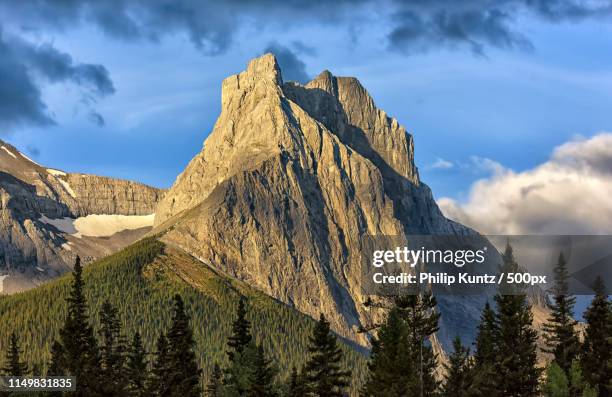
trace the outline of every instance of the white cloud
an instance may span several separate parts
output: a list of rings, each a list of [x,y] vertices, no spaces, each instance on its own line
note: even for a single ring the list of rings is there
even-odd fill
[[[458,202],[449,198],[443,198],[438,201],[439,206],[448,217],[470,226],[483,233],[490,234],[612,234],[612,133],[602,132],[588,139],[578,138],[555,148],[549,160],[532,169],[521,172],[516,172],[488,159],[473,162],[489,167],[491,175],[474,183],[465,202]]]
[[[454,167],[453,163],[444,159],[438,157],[435,162],[431,164],[428,168],[433,169],[449,169]]]

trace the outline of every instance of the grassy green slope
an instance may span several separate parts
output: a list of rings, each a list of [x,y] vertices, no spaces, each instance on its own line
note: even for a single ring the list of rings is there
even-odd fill
[[[314,323],[312,319],[265,295],[241,283],[222,276],[181,251],[171,248],[152,238],[147,238],[113,255],[87,266],[84,271],[87,298],[94,323],[97,327],[97,313],[106,298],[119,309],[125,333],[130,339],[135,331],[140,331],[146,344],[147,351],[153,351],[155,341],[160,332],[167,330],[170,321],[172,296],[176,293],[182,294],[191,316],[200,364],[207,375],[215,362],[225,363],[225,345],[239,297],[249,297],[249,315],[256,338],[277,361],[283,376],[287,376],[293,365],[300,367],[303,363],[309,336]],[[14,330],[20,337],[25,357],[30,364],[43,367],[49,360],[50,347],[60,328],[66,313],[66,300],[72,276],[68,275],[36,289],[14,295],[0,297],[0,348],[4,353],[9,334]],[[345,344],[347,366],[353,370],[355,379],[361,379],[365,371],[365,358]]]

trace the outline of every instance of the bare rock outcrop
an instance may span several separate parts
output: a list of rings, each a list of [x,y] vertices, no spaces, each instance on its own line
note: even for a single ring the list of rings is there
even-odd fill
[[[222,85],[222,108],[221,113],[201,152],[195,156],[161,201],[156,211],[155,232],[163,232],[165,241],[183,249],[225,273],[242,280],[314,317],[323,311],[338,333],[367,345],[367,336],[358,332],[360,326],[376,321],[379,314],[365,307],[361,286],[361,257],[363,238],[368,235],[408,236],[412,234],[468,234],[474,231],[443,217],[428,187],[421,182],[415,165],[412,136],[394,119],[376,107],[370,95],[355,78],[336,77],[326,71],[304,86],[293,83],[284,83],[274,55],[267,54],[250,62],[246,71],[225,79]],[[467,301],[475,309],[449,316],[448,340],[457,334],[473,332],[483,301]],[[442,302],[441,310],[455,310]]]
[[[91,175],[66,173],[62,171],[41,166],[7,143],[0,141],[0,275],[4,276],[3,292],[12,292],[34,286],[43,281],[69,270],[77,253],[87,260],[107,255],[145,234],[148,230],[132,231],[104,238],[83,236],[76,238],[57,226],[62,221],[69,224],[69,220],[96,214],[121,215],[148,215],[153,213],[163,191],[139,183]]]

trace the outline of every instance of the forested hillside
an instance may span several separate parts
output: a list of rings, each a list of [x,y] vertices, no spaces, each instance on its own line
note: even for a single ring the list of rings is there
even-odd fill
[[[206,379],[211,372],[216,361],[223,365],[226,361],[227,340],[240,297],[248,297],[248,317],[253,326],[253,335],[278,365],[282,378],[287,377],[294,365],[300,368],[315,323],[312,319],[239,282],[223,277],[185,253],[165,245],[153,238],[148,238],[104,259],[87,266],[84,271],[85,291],[91,317],[97,330],[99,326],[98,314],[105,299],[118,309],[125,336],[130,340],[136,331],[141,332],[146,352],[154,352],[157,335],[168,330],[172,312],[172,298],[177,293],[181,295],[190,316],[197,347],[196,354]],[[67,275],[40,288],[14,295],[0,297],[0,351],[5,351],[11,332],[15,332],[20,340],[23,359],[38,373],[44,373],[51,359],[50,349],[66,317],[66,297],[69,292],[71,276]],[[365,378],[365,357],[347,345],[343,345],[347,366],[353,370],[354,380]]]

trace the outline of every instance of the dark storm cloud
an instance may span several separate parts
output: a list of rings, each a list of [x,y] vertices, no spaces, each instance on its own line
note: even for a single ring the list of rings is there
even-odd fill
[[[281,24],[294,19],[305,20],[310,19],[320,22],[341,20],[353,6],[367,1],[343,0],[333,2],[300,0],[265,0],[256,2],[245,0],[208,1],[194,0],[70,0],[58,1],[54,0],[24,1],[0,0],[0,15],[4,15],[7,21],[19,21],[21,29],[45,29],[66,30],[83,23],[94,24],[106,34],[115,38],[130,40],[148,40],[157,41],[168,35],[177,34],[186,35],[197,48],[208,54],[215,54],[225,51],[231,43],[235,32],[246,24],[255,22],[259,24]]]
[[[53,125],[54,121],[43,100],[39,85],[41,81],[53,83],[72,83],[78,85],[89,98],[90,102],[107,95],[114,93],[115,89],[107,71],[102,65],[75,63],[71,56],[58,50],[49,44],[37,45],[0,30],[0,126],[3,130],[22,125],[36,125],[40,126]]]
[[[294,25],[311,26],[326,24],[342,28],[359,40],[360,28],[366,23],[379,28],[386,38],[389,49],[408,54],[442,48],[465,49],[481,55],[490,47],[506,49],[529,49],[533,45],[517,23],[519,16],[527,15],[551,23],[589,19],[610,19],[612,15],[612,0],[340,0],[331,2],[320,0],[227,0],[223,1],[201,0],[47,0],[28,1],[0,0],[0,28],[3,24],[13,34],[9,37],[0,30],[0,128],[25,124],[48,125],[55,123],[41,95],[40,82],[71,82],[85,90],[89,107],[96,98],[114,93],[114,87],[105,66],[75,63],[70,56],[47,44],[35,45],[17,36],[27,31],[43,36],[48,33],[68,31],[81,26],[92,26],[112,38],[131,41],[142,40],[157,42],[167,36],[180,35],[188,38],[204,54],[221,54],[230,47],[238,30],[246,26],[250,29],[290,29]],[[314,55],[313,43],[300,42],[273,44],[287,79],[308,80],[304,65],[297,55]],[[101,117],[89,116],[100,126]]]
[[[279,63],[284,81],[296,81],[300,83],[304,83],[309,82],[310,78],[306,71],[306,67],[304,62],[298,58],[296,54],[290,48],[283,46],[278,43],[274,42],[268,44],[263,53],[273,53]]]
[[[262,0],[258,1],[238,0],[210,1],[196,0],[49,0],[27,1],[0,0],[0,14],[5,23],[19,24],[20,28],[38,30],[53,29],[66,30],[82,24],[93,24],[109,36],[127,40],[148,40],[157,41],[168,35],[181,34],[189,38],[197,48],[208,54],[222,53],[230,46],[236,32],[243,27],[289,26],[301,23],[332,24],[345,27],[348,32],[353,31],[355,21],[372,16],[370,23],[378,24],[387,37],[390,47],[407,53],[424,51],[436,47],[467,48],[479,54],[487,47],[512,48],[530,48],[530,41],[517,27],[516,20],[519,15],[527,14],[551,22],[574,21],[589,18],[609,18],[612,14],[612,0],[355,0],[324,1],[320,0]]]
[[[593,1],[573,0],[468,0],[459,2],[454,0],[440,0],[434,1],[415,0],[411,1],[397,1],[397,10],[392,13],[393,27],[388,37],[391,49],[407,53],[424,52],[431,49],[448,48],[466,48],[477,54],[482,54],[487,46],[505,49],[531,49],[532,45],[528,37],[515,28],[517,17],[523,14],[531,15],[550,22],[576,21],[587,18],[608,19],[612,16],[612,1],[608,0]]]

